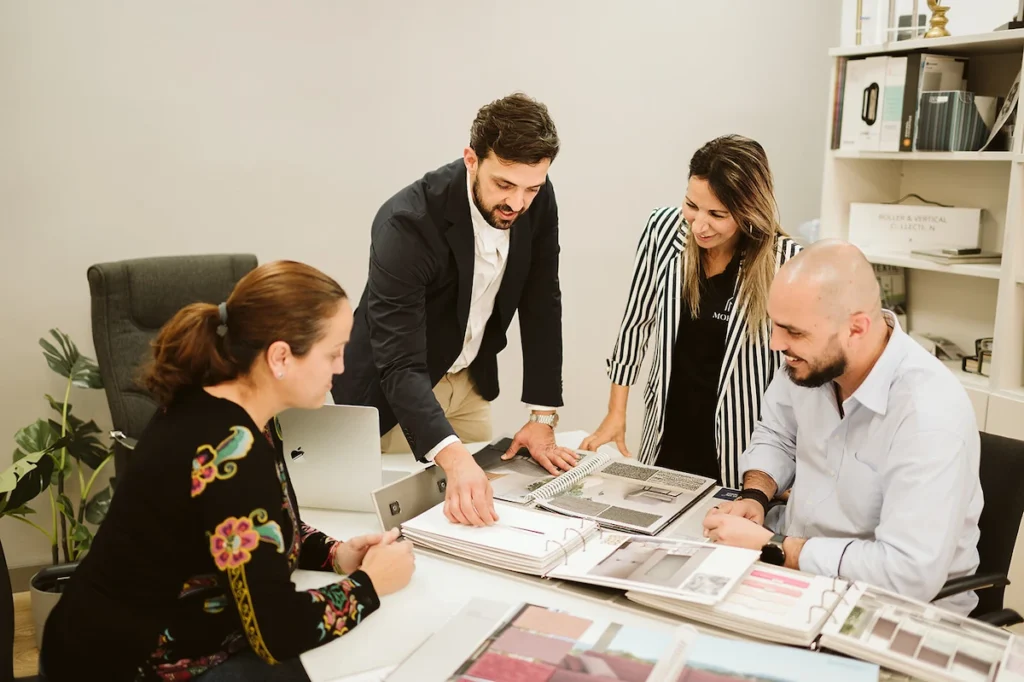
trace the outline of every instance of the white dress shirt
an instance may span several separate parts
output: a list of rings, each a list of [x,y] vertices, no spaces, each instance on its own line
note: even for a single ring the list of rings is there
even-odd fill
[[[474,202],[471,179],[467,172],[467,189],[469,197],[469,208],[474,235],[474,266],[470,308],[462,352],[447,373],[456,373],[469,367],[479,352],[486,326],[492,315],[496,298],[501,285],[507,262],[510,244],[510,229],[501,230],[490,226]],[[449,444],[459,441],[457,436],[452,435],[444,439],[424,455],[427,460],[432,462],[437,453]],[[535,410],[554,410],[554,408],[542,406],[528,406]]]
[[[814,389],[795,386],[782,366],[765,393],[761,418],[754,430],[750,445],[740,458],[740,471],[759,470],[771,476],[782,491],[792,487],[780,533],[808,539],[799,556],[799,569],[822,575],[866,582],[926,602],[932,599],[947,579],[975,573],[978,566],[979,517],[984,503],[979,478],[980,440],[973,406],[958,379],[937,359],[902,331],[891,312],[883,311],[892,333],[885,349],[860,387],[843,402],[841,418],[832,382]],[[977,596],[971,592],[944,599],[940,605],[966,615],[976,606]]]

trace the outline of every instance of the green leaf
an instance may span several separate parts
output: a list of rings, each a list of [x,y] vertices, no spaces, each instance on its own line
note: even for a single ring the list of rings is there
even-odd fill
[[[62,351],[58,351],[52,344],[41,338],[38,342],[44,351],[44,356],[50,368],[57,374],[66,378],[70,376],[72,369],[72,363],[63,355]]]
[[[67,435],[69,442],[67,446],[69,455],[92,469],[96,469],[108,455],[110,451],[108,447],[94,435],[102,433],[100,428],[92,421],[85,423],[73,418],[69,415],[69,428]],[[50,419],[49,424],[56,433],[60,433],[60,424]]]
[[[36,452],[25,454],[0,474],[0,513],[25,513],[20,509],[30,509],[24,506],[47,488],[54,465],[54,460],[48,452]]]
[[[89,522],[97,525],[102,523],[106,516],[109,510],[112,498],[112,489],[108,487],[93,496],[88,502],[86,508],[85,517]]]
[[[53,410],[59,415],[63,415],[64,411],[64,404],[56,400],[51,396],[49,394],[45,394],[45,397]],[[72,409],[72,405],[69,403],[67,406],[67,411],[70,416]]]
[[[16,433],[14,439],[19,448],[26,453],[44,452],[51,448],[59,435],[59,428],[55,433],[50,423],[42,419],[38,419],[33,423],[23,428]]]
[[[94,361],[86,356],[79,356],[73,365],[71,374],[72,382],[76,387],[97,389],[103,387],[102,379],[98,367]]]
[[[70,535],[70,540],[76,555],[86,552],[91,546],[93,538],[93,533],[83,524],[76,523]]]
[[[38,341],[44,352],[44,356],[51,369],[61,376],[71,379],[74,385],[83,388],[102,388],[102,382],[97,365],[93,359],[81,354],[75,343],[65,334],[58,329],[51,329],[50,334],[57,342],[57,347],[42,338]]]
[[[69,497],[65,494],[60,494],[57,498],[57,507],[60,512],[74,523],[75,515],[74,507]]]
[[[27,505],[20,505],[20,506],[3,510],[3,514],[14,516],[27,516],[31,514],[36,514],[35,510]]]

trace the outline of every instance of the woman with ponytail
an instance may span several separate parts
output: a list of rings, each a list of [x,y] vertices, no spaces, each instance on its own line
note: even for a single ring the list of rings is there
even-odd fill
[[[391,533],[337,541],[302,523],[273,417],[288,408],[316,408],[323,404],[335,374],[343,372],[343,353],[352,325],[352,311],[344,291],[334,280],[310,266],[282,260],[260,266],[243,278],[225,303],[187,305],[160,331],[141,382],[162,405],[141,437],[103,525],[46,624],[41,659],[41,678],[50,682],[84,679],[123,680],[308,680],[298,655],[344,634],[379,607],[379,597],[408,584],[415,564],[410,547]],[[295,568],[333,571],[348,576],[319,589],[297,592],[290,578]]]

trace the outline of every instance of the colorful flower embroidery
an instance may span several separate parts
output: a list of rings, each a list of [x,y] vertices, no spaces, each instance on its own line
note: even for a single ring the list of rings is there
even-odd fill
[[[297,516],[292,505],[288,489],[288,477],[285,469],[280,462],[276,462],[275,464],[282,490],[282,508],[288,516],[293,528],[292,539],[288,554],[289,567],[293,570],[297,567],[299,558],[302,541],[300,526]]]
[[[268,516],[265,510],[257,509],[248,516],[240,518],[230,517],[217,526],[210,538],[210,550],[218,569],[226,570],[242,566],[250,560],[252,551],[257,547],[261,540],[275,545],[280,553],[284,553],[284,540],[279,524],[274,521],[267,521]]]
[[[315,603],[325,603],[325,609],[322,621],[318,626],[320,641],[324,641],[329,637],[339,637],[361,622],[363,607],[357,599],[353,589],[360,586],[350,578],[337,583],[314,590],[308,591]]]
[[[207,485],[217,479],[225,480],[234,476],[237,471],[237,463],[231,460],[237,460],[246,456],[253,445],[254,440],[252,432],[244,426],[232,426],[230,435],[214,448],[208,444],[200,446],[192,463],[192,471],[191,496],[196,497],[204,491]]]
[[[211,654],[194,658],[178,658],[172,660],[170,648],[175,642],[168,629],[160,635],[157,648],[152,654],[146,666],[139,669],[140,679],[150,679],[154,676],[164,682],[176,682],[194,679],[214,667],[223,663],[231,656],[244,648],[246,642],[240,632],[230,633],[221,643],[219,650]]]
[[[227,597],[217,582],[217,576],[209,574],[207,575],[195,576],[187,580],[178,596],[178,600],[184,600],[199,596],[206,596],[202,603],[204,613],[214,614],[222,612],[227,606]]]

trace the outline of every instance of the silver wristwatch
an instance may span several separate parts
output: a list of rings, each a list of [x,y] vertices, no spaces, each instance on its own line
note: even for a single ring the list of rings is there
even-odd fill
[[[555,413],[542,415],[535,414],[531,414],[529,420],[531,422],[537,422],[549,426],[553,429],[558,426],[559,416],[556,411]]]

